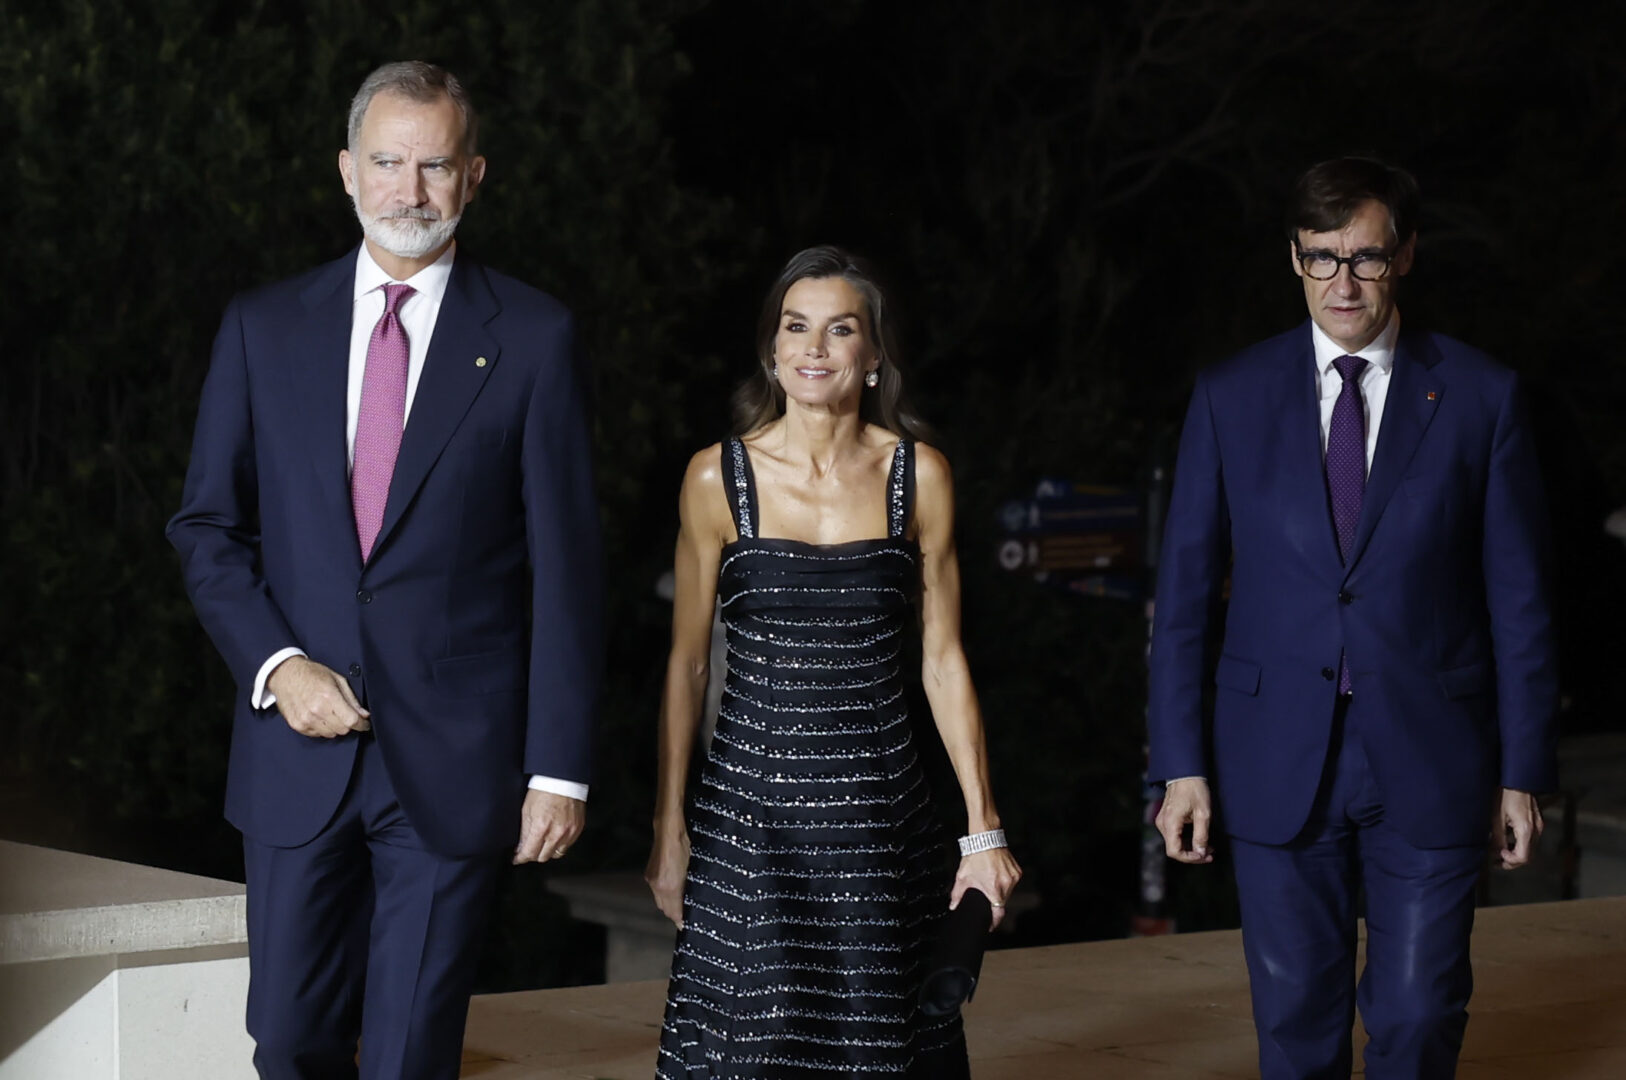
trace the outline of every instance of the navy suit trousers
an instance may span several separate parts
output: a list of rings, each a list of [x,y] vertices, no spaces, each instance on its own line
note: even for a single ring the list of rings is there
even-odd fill
[[[1331,747],[1313,811],[1303,833],[1286,845],[1261,845],[1232,838],[1262,1080],[1347,1080],[1351,1073],[1353,1021],[1357,1004],[1370,1041],[1364,1054],[1368,1080],[1440,1080],[1453,1076],[1463,1037],[1472,982],[1469,952],[1476,884],[1486,858],[1486,845],[1427,849],[1412,845],[1386,819],[1383,794],[1374,779],[1361,738],[1361,705],[1358,699],[1340,698]],[[1357,908],[1363,891],[1367,931],[1367,962],[1356,984]]]
[[[360,743],[350,784],[333,820],[312,841],[297,847],[272,847],[245,837],[250,968],[247,1029],[256,1042],[254,1064],[265,1080],[457,1080],[466,1018],[487,917],[503,862],[499,852],[468,858],[448,858],[427,850],[401,810],[373,736],[363,734]]]

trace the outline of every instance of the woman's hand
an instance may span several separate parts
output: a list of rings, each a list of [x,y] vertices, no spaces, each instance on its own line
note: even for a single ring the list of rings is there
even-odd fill
[[[950,910],[956,909],[967,888],[979,889],[988,898],[992,906],[991,930],[999,925],[1004,916],[1004,905],[1022,876],[1020,868],[1008,848],[997,848],[962,857],[951,894]]]
[[[680,826],[676,831],[666,835],[657,835],[644,875],[659,909],[678,929],[682,929],[683,894],[690,853],[690,844],[686,829]]]

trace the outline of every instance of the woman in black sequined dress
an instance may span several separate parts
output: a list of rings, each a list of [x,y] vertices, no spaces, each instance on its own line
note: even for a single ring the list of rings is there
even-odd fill
[[[680,926],[656,1071],[665,1080],[895,1076],[941,1080],[969,1075],[959,1018],[927,1018],[916,1009],[921,969],[935,923],[968,886],[993,900],[995,923],[1021,871],[1003,846],[957,859],[954,840],[936,825],[908,725],[901,660],[904,635],[919,615],[926,695],[963,792],[971,835],[997,830],[999,821],[989,788],[982,723],[960,642],[958,568],[953,544],[951,475],[942,454],[912,438],[920,426],[901,404],[901,384],[883,296],[864,264],[836,248],[813,248],[792,258],[768,297],[758,335],[761,370],[736,400],[739,436],[695,455],[681,491],[673,643],[663,703],[655,839],[647,874],[659,907]],[[691,805],[683,805],[688,766],[702,711],[714,603],[720,600],[728,641],[728,672],[717,724]]]

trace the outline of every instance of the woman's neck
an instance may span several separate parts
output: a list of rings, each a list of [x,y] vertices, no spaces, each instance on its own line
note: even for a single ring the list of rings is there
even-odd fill
[[[855,408],[844,410],[837,408],[811,408],[789,400],[781,424],[781,438],[777,453],[783,460],[807,466],[814,475],[826,475],[841,460],[861,448],[865,425]]]

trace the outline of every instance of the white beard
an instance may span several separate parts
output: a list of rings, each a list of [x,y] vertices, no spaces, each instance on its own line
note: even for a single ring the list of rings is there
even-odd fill
[[[384,250],[400,258],[413,259],[420,258],[451,240],[461,219],[461,213],[446,219],[437,218],[434,211],[403,208],[381,216],[368,215],[361,207],[358,198],[352,197],[355,212],[367,238]]]

